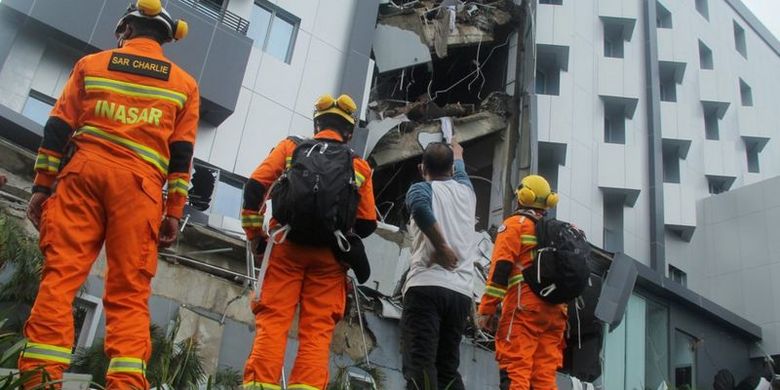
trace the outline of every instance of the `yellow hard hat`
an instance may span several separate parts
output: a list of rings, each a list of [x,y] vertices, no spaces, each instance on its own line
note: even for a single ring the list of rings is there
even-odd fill
[[[118,22],[115,31],[115,35],[119,35],[124,30],[124,26],[129,17],[143,18],[154,21],[163,25],[166,29],[169,35],[169,40],[180,40],[187,36],[188,30],[188,24],[183,20],[173,19],[167,11],[163,8],[160,0],[138,0],[134,3],[131,3],[123,15]]]
[[[541,176],[535,175],[529,175],[522,179],[520,184],[516,192],[517,199],[519,204],[525,207],[541,209],[547,209],[555,207],[558,203],[559,197],[557,193],[553,192],[547,180]]]
[[[325,94],[318,98],[315,104],[314,118],[327,114],[335,114],[340,116],[345,119],[350,123],[354,125],[356,122],[355,114],[357,110],[357,107],[354,101],[350,96],[343,94],[336,98],[329,94]]]

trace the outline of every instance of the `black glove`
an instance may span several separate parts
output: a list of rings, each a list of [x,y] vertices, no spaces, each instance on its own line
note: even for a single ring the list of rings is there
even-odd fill
[[[370,276],[370,265],[365,250],[365,248],[360,237],[354,234],[348,234],[347,239],[350,245],[350,250],[347,252],[342,251],[336,243],[331,248],[337,260],[348,265],[353,271],[357,279],[358,283],[363,284]]]

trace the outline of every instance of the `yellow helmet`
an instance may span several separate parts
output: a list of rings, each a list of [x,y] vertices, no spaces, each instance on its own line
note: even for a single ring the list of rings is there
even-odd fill
[[[124,30],[127,19],[131,17],[142,18],[154,21],[164,26],[168,33],[170,40],[180,40],[187,36],[188,30],[188,24],[183,20],[174,20],[166,10],[162,6],[161,0],[136,0],[136,2],[130,4],[125,12],[118,22],[115,31],[115,35],[119,36]]]
[[[340,116],[345,119],[350,123],[354,125],[356,122],[355,114],[357,110],[357,107],[354,101],[350,96],[343,94],[336,98],[329,94],[325,94],[318,98],[315,104],[314,118],[327,114],[335,114]]]
[[[522,179],[521,183],[516,191],[517,200],[520,205],[525,207],[541,209],[547,209],[555,207],[557,205],[559,198],[558,194],[552,191],[548,181],[543,177],[536,175],[529,175]]]

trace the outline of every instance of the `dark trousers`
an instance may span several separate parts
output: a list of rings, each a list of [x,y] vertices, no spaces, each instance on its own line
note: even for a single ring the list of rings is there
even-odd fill
[[[465,390],[464,385],[458,370],[460,345],[468,316],[472,310],[472,300],[465,295],[446,288],[431,286],[409,287],[404,297],[404,306],[401,322],[401,340],[403,371],[408,390]]]

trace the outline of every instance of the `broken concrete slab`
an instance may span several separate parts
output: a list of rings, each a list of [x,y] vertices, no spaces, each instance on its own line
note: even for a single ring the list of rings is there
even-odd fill
[[[439,121],[419,125],[407,132],[401,132],[398,127],[394,128],[386,133],[376,144],[368,158],[375,168],[402,161],[422,155],[423,149],[419,141],[421,133],[437,134],[441,135],[441,125]],[[491,112],[484,111],[471,115],[453,119],[454,131],[460,142],[466,142],[505,129],[507,125],[507,118]]]
[[[432,60],[429,47],[421,40],[421,35],[410,30],[391,25],[379,23],[375,30],[373,44],[373,49],[377,67],[380,73],[431,62]]]

